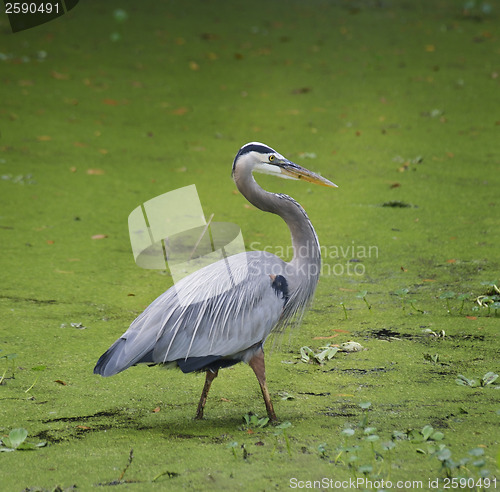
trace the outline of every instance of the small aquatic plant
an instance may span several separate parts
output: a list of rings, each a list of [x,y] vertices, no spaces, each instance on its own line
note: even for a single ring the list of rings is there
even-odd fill
[[[0,445],[0,452],[6,452],[18,450],[33,450],[42,447],[46,446],[47,443],[44,441],[36,443],[33,443],[26,441],[28,435],[28,431],[23,428],[17,428],[11,430],[8,435],[1,438]]]

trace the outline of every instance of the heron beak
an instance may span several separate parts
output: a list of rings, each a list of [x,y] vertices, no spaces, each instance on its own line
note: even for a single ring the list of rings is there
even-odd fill
[[[301,180],[320,185],[330,187],[337,187],[337,185],[325,178],[296,164],[288,160],[280,164],[281,173],[286,176],[293,179]]]

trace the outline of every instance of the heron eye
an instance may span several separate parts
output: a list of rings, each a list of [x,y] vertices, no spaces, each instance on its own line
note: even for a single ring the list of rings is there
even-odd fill
[[[273,162],[275,158],[275,157],[274,155],[270,155],[269,158],[269,162]]]

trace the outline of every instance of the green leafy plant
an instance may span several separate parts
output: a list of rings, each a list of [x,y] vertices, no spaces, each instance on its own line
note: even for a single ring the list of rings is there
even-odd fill
[[[341,307],[342,306],[344,314],[346,320],[348,319],[347,310],[343,302],[340,302]]]
[[[455,292],[451,291],[447,291],[449,292],[442,293],[439,297],[439,299],[442,299],[446,300],[447,310],[448,314],[451,314],[450,299],[453,299],[455,296]]]
[[[314,350],[307,346],[300,347],[300,360],[305,363],[313,362],[322,365],[326,362],[332,359],[339,350],[339,347],[328,346],[324,347],[320,347],[319,352],[314,352]]]
[[[278,438],[282,436],[284,439],[286,447],[288,454],[290,457],[292,456],[291,449],[290,441],[287,433],[287,429],[291,427],[293,425],[288,421],[286,421],[277,426],[274,435],[276,438],[276,443],[273,452],[275,451],[278,443]]]
[[[360,291],[356,296],[358,298],[362,299],[365,303],[369,311],[372,307],[369,303],[366,298],[367,292],[366,290],[362,290],[364,291]]]
[[[30,392],[37,383],[39,379],[40,375],[38,374],[46,369],[46,366],[44,365],[41,365],[33,367],[30,369],[37,372],[37,374],[34,381],[30,387],[25,390],[25,394],[26,393]]]
[[[243,419],[245,423],[246,429],[252,429],[261,428],[265,427],[268,423],[270,418],[266,417],[260,418],[257,415],[250,412],[243,416]]]
[[[3,373],[0,377],[0,385],[3,384],[5,379],[6,379],[6,375],[10,367],[11,373],[10,379],[14,379],[14,361],[13,361],[17,356],[17,354],[13,353],[12,354],[8,354],[6,355],[0,356],[0,360],[4,359],[5,363],[5,369]],[[0,352],[2,352],[1,349]]]
[[[414,302],[415,304],[415,299],[410,299],[408,298],[409,290],[408,288],[402,288],[397,290],[396,289],[395,293],[398,297],[400,299],[403,312],[407,311],[406,310],[406,306],[408,305],[415,311],[422,314],[425,312],[415,307]]]
[[[32,450],[36,449],[40,447],[46,446],[46,442],[33,443],[25,441],[28,435],[28,431],[23,428],[18,428],[10,430],[9,435],[1,438],[0,452],[9,452],[17,450]]]
[[[496,317],[500,308],[500,290],[497,285],[498,281],[492,281],[490,282],[481,282],[481,286],[482,285],[489,287],[489,289],[486,293],[475,298],[474,302],[478,305],[474,307],[476,311],[480,309],[486,309],[488,317],[491,313],[492,308]]]
[[[488,372],[478,381],[474,379],[470,379],[461,374],[458,375],[455,381],[458,385],[472,387],[485,387],[495,382],[500,375],[493,373],[495,372]]]

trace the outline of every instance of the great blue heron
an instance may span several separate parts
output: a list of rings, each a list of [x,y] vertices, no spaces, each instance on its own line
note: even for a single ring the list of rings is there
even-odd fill
[[[151,303],[133,322],[128,329],[99,359],[93,372],[105,376],[111,376],[139,363],[160,364],[176,366],[184,372],[206,371],[206,378],[195,418],[201,419],[210,387],[220,368],[231,366],[242,361],[249,364],[258,379],[269,419],[276,422],[276,417],[266,383],[263,345],[270,333],[281,329],[292,320],[299,320],[313,296],[319,278],[321,265],[320,247],[316,233],[304,209],[292,198],[284,194],[276,194],[265,191],[254,180],[252,172],[256,171],[305,181],[331,187],[337,187],[332,182],[290,161],[271,148],[261,143],[254,142],[243,145],[233,161],[232,175],[237,187],[247,200],[261,210],[279,215],[290,228],[294,257],[289,263],[266,251],[250,251],[229,257],[231,285],[227,287],[228,264],[225,259],[205,267],[185,277]]]

